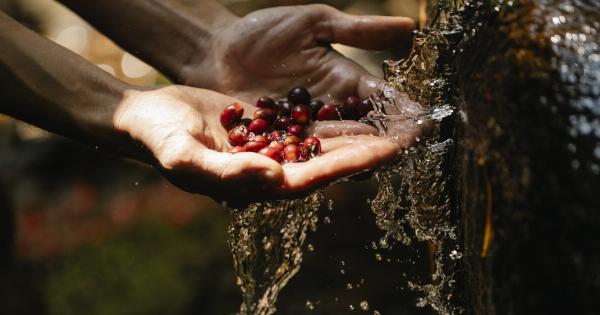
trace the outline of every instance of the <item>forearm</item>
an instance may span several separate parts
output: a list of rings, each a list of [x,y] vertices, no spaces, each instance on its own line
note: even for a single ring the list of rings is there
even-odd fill
[[[126,140],[113,127],[113,114],[128,90],[128,86],[112,77],[75,54],[55,44],[24,27],[0,12],[0,84],[2,88],[0,94],[1,99],[0,112],[47,130],[94,145],[115,147]]]
[[[219,3],[211,0],[192,1],[188,0],[106,0],[100,1],[78,0],[59,0],[125,49],[131,52],[152,65],[176,82],[184,82],[186,78],[181,78],[182,68],[192,63],[196,64],[209,56],[212,37],[218,30],[237,18]]]

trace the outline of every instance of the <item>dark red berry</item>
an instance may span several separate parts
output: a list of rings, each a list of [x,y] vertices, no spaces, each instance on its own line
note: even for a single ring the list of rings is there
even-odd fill
[[[315,137],[308,137],[303,141],[302,146],[302,155],[304,159],[308,160],[317,156],[320,155],[321,151],[321,147],[319,139]]]
[[[305,105],[298,105],[292,108],[292,110],[291,117],[294,122],[298,124],[302,124],[302,125],[310,123],[311,119],[310,109]]]
[[[269,122],[271,122],[275,119],[276,115],[274,110],[270,108],[258,108],[254,113],[253,118],[256,119],[263,119]]]
[[[249,132],[247,127],[243,125],[237,125],[237,126],[230,130],[228,134],[228,137],[231,144],[235,146],[241,146],[247,142],[249,136]]]
[[[258,153],[266,156],[278,162],[282,162],[283,158],[282,154],[283,148],[276,148],[268,146],[260,150]]]
[[[284,100],[280,100],[275,102],[275,110],[279,116],[288,116],[289,118],[291,111],[291,107],[290,103]]]
[[[294,87],[288,94],[288,99],[287,97],[288,102],[293,103],[291,104],[298,105],[303,104],[305,105],[309,103],[311,98],[310,94],[306,88],[300,87]]]
[[[296,125],[289,126],[287,130],[289,134],[301,137],[304,135],[304,128],[300,125]]]
[[[283,159],[287,162],[295,162],[300,160],[301,156],[301,151],[299,146],[295,144],[289,144],[284,147],[283,152]]]
[[[294,144],[298,145],[301,143],[301,139],[297,136],[293,135],[289,135],[285,138],[284,143],[285,145]]]
[[[291,119],[288,117],[283,116],[276,119],[273,125],[274,129],[281,130],[287,130],[290,126],[292,123]]]
[[[238,103],[234,103],[229,105],[221,112],[220,116],[220,120],[221,124],[224,128],[228,130],[234,126],[238,122],[239,122],[243,115],[244,109],[242,105]]]
[[[247,152],[257,152],[259,151],[267,145],[266,142],[252,141],[248,141],[250,142],[245,143],[243,147]]]
[[[284,131],[279,130],[275,130],[268,134],[267,137],[268,141],[272,143],[273,142],[283,142],[285,139],[286,135]]]
[[[243,125],[247,127],[249,126],[252,121],[252,119],[248,118],[243,118],[241,119],[239,124]]]
[[[369,99],[365,99],[358,105],[357,110],[357,118],[361,118],[367,115],[373,108],[371,101]]]
[[[275,105],[275,103],[273,99],[267,96],[263,96],[259,98],[256,103],[256,106],[260,108],[266,108],[273,109]]]
[[[312,118],[316,120],[317,114],[318,112],[324,104],[322,101],[318,100],[313,100],[309,103],[309,107],[311,111],[311,114]]]
[[[265,145],[267,145],[269,141],[268,141],[266,137],[261,135],[255,135],[251,140],[253,141],[265,143]]]
[[[261,134],[269,129],[269,122],[263,119],[254,119],[250,124],[248,128],[249,131],[254,133],[255,134]]]
[[[280,150],[284,150],[282,149],[286,146],[285,145],[279,142],[273,141],[275,142],[271,142],[268,146],[272,148],[273,148]]]
[[[236,146],[232,148],[229,151],[229,153],[235,153],[246,152],[245,148],[242,146]]]
[[[347,97],[342,107],[342,115],[344,119],[352,119],[352,120],[357,118],[357,109],[360,103],[360,99],[358,97],[354,96],[350,96],[348,97]]]
[[[318,111],[317,116],[317,120],[321,121],[326,120],[341,120],[340,115],[337,104],[332,103],[330,103],[325,105]]]

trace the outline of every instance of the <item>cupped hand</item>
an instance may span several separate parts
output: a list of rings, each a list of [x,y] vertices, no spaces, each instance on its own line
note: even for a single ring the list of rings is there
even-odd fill
[[[116,129],[142,144],[151,157],[148,161],[156,166],[173,184],[189,192],[208,195],[218,200],[257,200],[283,197],[310,189],[328,182],[377,165],[395,157],[401,148],[410,144],[370,135],[377,130],[355,122],[332,122],[330,126],[314,131],[322,140],[323,154],[306,162],[292,163],[281,165],[268,157],[255,153],[240,153],[232,154],[227,152],[231,147],[227,140],[227,133],[220,124],[219,115],[224,107],[236,101],[245,107],[244,116],[250,116],[256,108],[232,98],[212,91],[182,86],[169,86],[146,91],[130,91],[118,108],[113,119]]]
[[[372,93],[381,80],[369,74],[364,68],[332,49],[330,43],[339,43],[364,49],[379,50],[405,45],[410,42],[414,23],[411,19],[402,17],[364,16],[357,16],[346,14],[326,5],[305,5],[301,6],[279,7],[256,11],[242,18],[233,19],[230,25],[223,28],[212,37],[211,53],[196,64],[192,63],[182,71],[182,79],[188,85],[203,87],[223,93],[250,102],[263,95],[282,98],[288,90],[295,86],[306,86],[315,97],[325,100],[339,101],[350,95],[357,95],[364,99]]]

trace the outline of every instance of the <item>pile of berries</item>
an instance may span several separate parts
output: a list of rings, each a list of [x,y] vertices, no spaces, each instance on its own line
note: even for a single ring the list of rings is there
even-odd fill
[[[314,120],[335,120],[348,119],[357,120],[366,115],[373,108],[369,100],[360,101],[357,96],[348,96],[343,105],[332,103],[325,104],[318,100],[311,100],[311,96],[307,89],[300,87],[296,87],[289,92],[286,100],[275,101],[266,95],[256,101],[257,110],[253,113],[253,119],[243,118],[244,108],[240,103],[234,103],[229,105],[221,112],[220,119],[221,124],[228,132],[229,143],[234,147],[228,152],[234,153],[243,152],[257,152],[273,159],[278,162],[291,162],[306,161],[317,156],[321,153],[321,147],[319,139],[315,137],[306,137],[306,129]]]

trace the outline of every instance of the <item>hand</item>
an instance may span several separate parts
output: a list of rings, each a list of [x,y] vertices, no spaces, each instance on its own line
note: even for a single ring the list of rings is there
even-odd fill
[[[376,131],[358,123],[336,122],[339,126],[325,126],[315,131],[319,137],[327,137],[334,132],[336,137],[322,140],[323,155],[306,162],[281,165],[267,157],[256,153],[226,153],[231,147],[227,141],[227,132],[220,126],[219,115],[223,108],[237,100],[211,91],[181,86],[170,86],[152,90],[128,92],[114,115],[114,124],[116,129],[143,144],[152,156],[151,163],[158,167],[169,180],[179,187],[189,192],[205,194],[220,200],[255,200],[281,197],[304,191],[327,182],[376,165],[394,157],[402,146],[408,145],[383,138],[364,134]],[[256,108],[244,103],[245,116],[251,115]],[[342,129],[350,133],[364,133],[357,136],[337,136]]]
[[[411,19],[402,17],[358,16],[348,15],[326,5],[303,5],[305,6],[279,7],[256,11],[242,18],[230,19],[231,23],[213,35],[209,58],[200,54],[201,60],[183,68],[180,76],[187,85],[203,87],[223,93],[250,102],[263,95],[282,97],[292,87],[300,85],[308,88],[313,96],[326,100],[332,98],[339,101],[350,95],[357,95],[364,99],[371,94],[381,80],[369,74],[365,69],[332,49],[330,43],[339,43],[365,49],[380,50],[409,43],[414,24]]]

